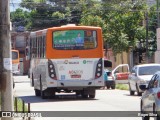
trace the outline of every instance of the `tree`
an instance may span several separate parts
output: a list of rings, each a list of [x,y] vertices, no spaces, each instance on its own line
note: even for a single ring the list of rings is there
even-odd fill
[[[26,26],[28,24],[29,20],[28,17],[29,19],[30,15],[29,12],[25,11],[22,9],[18,8],[18,10],[17,8],[15,12],[11,12],[10,14],[12,23],[16,29],[18,26]]]
[[[20,6],[30,10],[31,11],[30,18],[30,28],[35,29],[41,29],[49,27],[64,25],[64,24],[76,22],[77,24],[79,21],[79,15],[75,15],[79,13],[78,12],[76,8],[75,9],[74,4],[77,4],[76,0],[73,2],[72,0],[68,1],[64,0],[23,0]]]
[[[132,1],[124,1],[118,2],[115,0],[114,4],[112,3],[110,3],[109,8],[106,4],[108,3],[104,2],[103,3],[103,8],[105,12],[103,13],[103,17],[106,21],[107,25],[105,36],[105,40],[113,50],[115,54],[116,53],[120,53],[124,51],[128,51],[129,47],[131,46],[135,47],[136,45],[136,41],[138,41],[142,38],[140,37],[143,36],[143,39],[145,39],[144,27],[142,27],[142,24],[141,24],[144,18],[143,11],[145,8],[145,4],[142,2],[137,1],[133,3]],[[140,36],[138,34],[140,31],[143,35]],[[107,6],[108,8],[105,7]]]
[[[154,5],[150,8],[149,13],[148,20],[149,22],[148,23],[149,37],[149,47],[152,49],[148,49],[152,52],[151,53],[155,52],[157,48],[156,37],[156,30],[158,25],[157,22],[157,18],[158,20],[157,16],[157,12],[156,8],[157,10],[156,5]]]
[[[73,23],[81,25],[85,25],[98,26],[102,27],[104,41],[113,49],[114,53],[120,53],[124,51],[128,51],[129,47],[131,46],[135,48],[136,48],[136,43],[139,41],[145,41],[146,35],[145,28],[143,24],[143,20],[145,19],[145,12],[147,9],[146,5],[140,0],[135,0],[137,1],[133,2],[130,0],[75,0],[23,0],[21,4],[21,6],[25,8],[30,10],[30,13],[27,19],[27,28],[31,28],[32,30],[41,29],[54,26],[58,26],[63,25],[69,23]],[[153,37],[155,32],[153,27],[153,30],[149,31],[149,36]],[[154,15],[150,14],[152,17],[154,17]]]
[[[104,32],[106,26],[105,22],[101,16],[102,9],[100,8],[102,7],[99,1],[98,3],[97,0],[91,0],[87,2],[85,0],[81,0],[78,5],[77,7],[82,14],[81,15],[80,23],[78,24],[82,25],[97,26],[101,27]]]

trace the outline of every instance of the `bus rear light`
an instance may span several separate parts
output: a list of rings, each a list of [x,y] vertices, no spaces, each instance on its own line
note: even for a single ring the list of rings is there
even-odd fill
[[[98,63],[98,67],[101,67],[103,65],[99,64]]]
[[[52,79],[57,80],[57,78],[55,68],[51,60],[48,60],[48,71],[49,75]]]
[[[99,73],[97,73],[98,78],[101,74]]]
[[[157,98],[160,99],[160,92],[157,93]]]
[[[102,67],[103,69],[102,62],[102,58],[100,59],[99,60],[96,67],[95,78],[96,79],[102,76]]]
[[[49,65],[50,68],[53,68],[53,65]]]
[[[51,77],[54,78],[54,74],[51,74]]]

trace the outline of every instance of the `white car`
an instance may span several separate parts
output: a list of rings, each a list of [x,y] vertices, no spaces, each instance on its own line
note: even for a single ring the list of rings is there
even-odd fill
[[[145,92],[142,95],[140,105],[142,115],[143,114],[147,114],[149,116],[142,116],[142,120],[148,120],[151,118],[149,117],[154,117],[155,119],[153,120],[160,120],[160,71],[159,71],[155,73],[151,79],[148,85],[149,86],[143,85],[138,86]]]
[[[135,65],[132,69],[130,75],[129,73],[128,81],[130,93],[130,95],[134,95],[135,92],[137,92],[137,95],[140,96],[141,96],[144,91],[139,88],[139,85],[148,85],[149,82],[151,78],[155,72],[160,71],[160,64],[142,64],[140,65]]]

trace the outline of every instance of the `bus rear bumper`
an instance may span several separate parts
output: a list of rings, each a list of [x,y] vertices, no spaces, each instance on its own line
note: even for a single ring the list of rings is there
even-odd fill
[[[76,87],[82,88],[91,87],[97,87],[98,88],[104,86],[104,81],[102,80],[78,80],[80,81],[74,80],[57,80],[59,81],[49,82],[47,83],[48,87],[54,87],[61,88]]]

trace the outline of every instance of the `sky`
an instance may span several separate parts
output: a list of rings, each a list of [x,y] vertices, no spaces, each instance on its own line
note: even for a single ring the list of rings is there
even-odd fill
[[[22,1],[20,0],[10,0],[10,10],[11,12],[17,10],[15,9],[19,8],[19,3]]]

